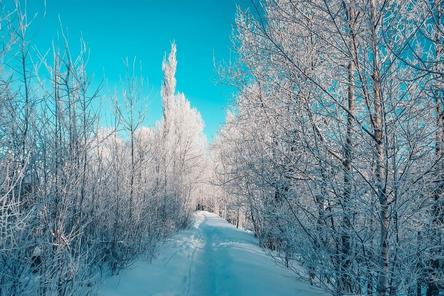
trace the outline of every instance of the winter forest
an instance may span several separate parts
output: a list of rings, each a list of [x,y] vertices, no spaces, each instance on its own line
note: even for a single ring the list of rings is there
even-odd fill
[[[182,44],[171,42],[164,57],[152,71],[162,71],[160,90],[162,114],[152,125],[145,125],[145,107],[150,98],[144,91],[143,82],[132,59],[125,59],[122,84],[111,96],[88,69],[90,48],[82,37],[74,47],[61,26],[54,28],[60,38],[43,48],[36,48],[29,33],[37,16],[28,14],[26,2],[19,0],[0,0],[0,295],[313,295],[444,296],[444,0],[249,0],[248,7],[238,6],[232,17],[231,43],[233,59],[214,63],[221,80],[236,90],[226,109],[225,120],[211,142],[205,133],[201,113],[176,86],[176,71],[182,66],[176,55]],[[147,263],[142,276],[153,281],[142,293],[105,288],[110,279],[123,276],[138,268],[140,260]],[[103,99],[113,107],[104,116],[101,108]],[[103,125],[102,116],[110,118],[111,125]],[[170,287],[179,291],[158,290]]]

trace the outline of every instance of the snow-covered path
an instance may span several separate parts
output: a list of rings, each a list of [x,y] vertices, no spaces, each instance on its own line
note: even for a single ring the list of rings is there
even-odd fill
[[[192,228],[181,232],[168,241],[161,249],[159,255],[151,264],[147,262],[139,261],[132,267],[121,272],[119,276],[110,277],[100,286],[99,295],[204,295],[296,295],[307,296],[327,294],[294,278],[291,272],[278,265],[258,247],[257,241],[252,234],[235,228],[223,219],[212,213],[201,211],[195,213],[195,222]]]

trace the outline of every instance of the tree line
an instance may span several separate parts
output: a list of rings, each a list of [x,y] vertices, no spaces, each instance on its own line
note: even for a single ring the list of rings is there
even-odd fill
[[[253,2],[248,10],[238,10],[234,38],[238,61],[224,72],[240,91],[212,148],[214,195],[209,202],[214,209],[239,225],[253,229],[262,245],[271,250],[271,254],[301,277],[305,278],[337,295],[437,295],[444,290],[444,159],[444,2],[440,0],[427,1],[407,0],[388,1],[382,0],[262,0]]]
[[[2,41],[0,81],[0,295],[86,295],[94,292],[94,285],[103,273],[116,273],[142,254],[152,259],[160,242],[189,223],[192,211],[192,202],[199,190],[205,159],[206,140],[203,134],[203,123],[199,112],[192,107],[184,95],[175,91],[176,48],[174,43],[168,58],[163,61],[164,82],[162,88],[163,118],[150,128],[143,126],[145,114],[140,111],[140,105],[145,103],[142,81],[135,73],[134,66],[127,64],[128,73],[124,81],[125,87],[114,96],[106,95],[99,84],[90,80],[87,69],[89,54],[85,41],[80,41],[80,49],[74,54],[63,31],[48,51],[42,52],[33,45],[28,37],[30,22],[22,1],[4,1],[2,5],[0,37]],[[115,107],[108,117],[114,122],[111,127],[102,127],[100,121],[100,106],[105,99]]]

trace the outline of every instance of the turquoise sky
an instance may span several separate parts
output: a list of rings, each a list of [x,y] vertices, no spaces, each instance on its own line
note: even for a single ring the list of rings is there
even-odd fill
[[[177,90],[184,93],[194,107],[198,108],[206,124],[205,131],[210,141],[223,122],[227,105],[233,101],[235,90],[227,85],[218,75],[213,62],[220,63],[229,61],[233,56],[231,38],[237,4],[245,8],[250,0],[76,0],[46,0],[46,15],[43,14],[44,1],[28,0],[29,10],[40,13],[32,25],[31,41],[42,50],[50,46],[51,40],[56,39],[60,27],[58,17],[62,20],[64,29],[69,37],[72,47],[76,50],[81,34],[87,43],[91,53],[88,68],[95,82],[105,79],[105,89],[103,94],[112,93],[118,86],[126,71],[122,61],[126,57],[131,59],[135,57],[143,64],[143,75],[147,85],[146,93],[148,98],[148,114],[145,124],[151,124],[159,118],[161,113],[160,100],[160,87],[162,78],[161,63],[165,52],[169,50],[171,41],[176,41],[178,51]],[[108,96],[104,96],[105,106]]]

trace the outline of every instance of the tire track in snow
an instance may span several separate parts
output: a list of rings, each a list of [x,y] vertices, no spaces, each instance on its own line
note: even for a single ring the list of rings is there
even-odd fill
[[[187,276],[186,291],[185,295],[188,296],[190,295],[192,284],[192,278],[193,264],[195,261],[195,256],[197,252],[197,251],[201,249],[201,246],[197,246],[193,243],[191,247],[193,248],[193,250],[189,259],[188,273]],[[196,228],[196,233],[198,237],[198,241],[204,243],[203,238],[200,227],[201,221],[200,222],[197,226],[193,226]],[[195,236],[193,235],[193,241]],[[207,218],[203,219],[206,220],[206,219]]]

